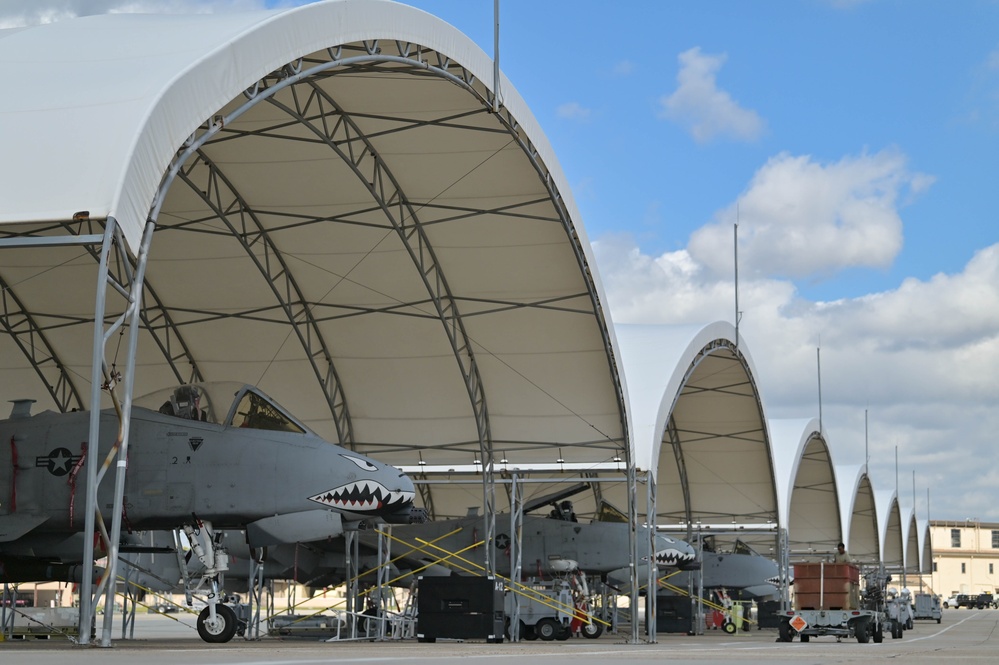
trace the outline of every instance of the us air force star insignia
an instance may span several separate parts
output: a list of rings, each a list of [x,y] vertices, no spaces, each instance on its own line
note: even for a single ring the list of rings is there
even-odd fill
[[[497,549],[504,550],[511,546],[511,540],[509,536],[504,533],[498,534],[495,539],[495,542]]]
[[[70,450],[60,447],[50,452],[48,456],[40,456],[36,457],[36,467],[44,467],[53,475],[58,477],[67,475],[79,460],[81,456],[74,456]]]

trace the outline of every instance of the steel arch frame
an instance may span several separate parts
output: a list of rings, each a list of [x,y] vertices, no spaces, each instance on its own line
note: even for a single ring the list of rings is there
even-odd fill
[[[411,205],[367,138],[345,114],[340,116],[345,120],[336,127],[348,132],[354,128],[354,139],[362,139],[366,146],[361,155],[371,155],[371,180],[364,179],[373,197],[382,196],[380,203],[420,271],[448,337],[463,375],[475,418],[482,458],[484,511],[487,516],[495,515],[494,461],[488,415],[482,382],[461,316],[425,233]],[[348,45],[348,50],[364,50],[363,54],[343,58],[344,45],[327,48],[328,61],[310,61],[308,69],[304,59],[289,63],[244,91],[247,100],[225,116],[216,116],[191,135],[168,168],[153,203],[149,219],[156,221],[170,186],[188,160],[206,144],[222,136],[226,126],[262,101],[274,103],[277,93],[313,77],[349,68],[378,68],[382,65],[402,65],[409,74],[427,74],[444,79],[464,89],[490,111],[494,101],[487,87],[482,93],[474,87],[475,78],[464,66],[456,65],[461,75],[451,73],[451,59],[417,44],[396,42],[399,56],[382,54],[379,41],[363,42],[363,49]],[[517,122],[507,108],[502,107],[492,112],[506,132],[529,160],[544,185],[570,242],[582,275],[588,279],[590,268],[564,202],[551,174],[541,161],[538,151],[521,133]],[[608,356],[608,366],[617,397],[623,433],[622,450],[630,467],[635,466],[627,440],[626,405],[619,374],[611,352]],[[593,288],[587,292],[606,348],[613,349],[608,326]],[[387,213],[390,205],[410,210],[410,219],[397,220]],[[485,538],[491,541],[495,530],[494,519],[487,519]],[[342,156],[342,152],[325,131],[317,134]],[[360,160],[344,159],[361,178]],[[441,306],[441,296],[437,289],[443,291],[448,300],[446,308]],[[486,555],[486,571],[492,573],[491,556]],[[386,184],[394,189],[394,194],[385,198]],[[431,65],[429,58],[435,56],[438,64]],[[427,278],[431,273],[435,277],[432,284]],[[638,518],[632,509],[632,521]],[[335,108],[336,102],[326,99]]]
[[[355,447],[353,427],[341,381],[336,371],[331,352],[313,314],[313,307],[306,299],[287,262],[254,210],[214,161],[200,148],[190,168],[179,172],[179,176],[206,204],[229,229],[265,279],[304,349],[329,406],[340,442],[350,448]],[[202,189],[192,180],[192,173],[199,164],[206,165],[208,186]],[[233,210],[239,215],[240,229],[229,217]],[[232,198],[229,202],[222,201],[223,185]],[[317,363],[316,358],[321,355],[326,363],[325,371]],[[297,320],[304,317],[306,330],[304,334]],[[255,238],[252,242],[247,239],[250,234]],[[285,299],[285,293],[294,297]],[[313,348],[313,339],[319,348]],[[255,227],[249,232],[248,225]]]

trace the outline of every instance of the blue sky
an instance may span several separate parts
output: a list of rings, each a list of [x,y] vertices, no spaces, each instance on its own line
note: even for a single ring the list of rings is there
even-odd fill
[[[803,296],[830,300],[895,287],[906,277],[928,278],[937,272],[959,272],[977,249],[999,239],[994,208],[982,205],[999,172],[999,66],[997,62],[999,7],[995,2],[942,3],[921,1],[653,2],[612,3],[583,0],[504,0],[501,4],[501,65],[538,117],[573,185],[591,240],[608,233],[630,232],[644,251],[658,253],[686,247],[690,234],[736,200],[767,160],[783,152],[825,164],[893,149],[904,155],[908,169],[935,179],[927,189],[900,202],[899,211],[905,230],[902,249],[889,264],[847,267],[795,281]],[[737,106],[757,115],[762,129],[745,137],[723,132],[699,142],[682,121],[663,116],[662,99],[678,90],[679,54],[697,48],[703,56],[723,59],[714,74],[716,86]],[[492,54],[493,8],[489,0],[412,0],[412,4],[448,20]]]
[[[822,347],[824,425],[837,464],[864,462],[864,412],[869,411],[871,466],[876,488],[893,488],[898,447],[903,506],[912,502],[911,477],[915,472],[917,516],[926,517],[926,490],[931,491],[934,518],[999,520],[999,477],[994,440],[999,427],[999,185],[999,0],[856,0],[635,0],[619,3],[591,0],[501,0],[501,67],[533,110],[568,178],[593,248],[612,317],[618,322],[691,323],[733,318],[732,221],[740,219],[740,301],[743,332],[771,418],[817,417],[816,347]],[[255,0],[0,0],[0,27],[120,9],[222,11],[302,3]],[[493,0],[408,0],[459,29],[492,54]]]

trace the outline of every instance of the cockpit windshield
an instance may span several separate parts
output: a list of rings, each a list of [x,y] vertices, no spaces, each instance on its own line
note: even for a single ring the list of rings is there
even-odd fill
[[[262,392],[252,386],[229,382],[212,382],[208,383],[187,384],[155,392],[135,399],[135,405],[177,418],[251,429],[303,433],[310,430]]]
[[[265,430],[304,433],[305,429],[285,415],[277,406],[259,394],[251,390],[247,390],[239,400],[232,418],[232,425],[238,427]]]
[[[739,554],[745,555],[760,556],[756,551],[742,540],[737,540],[734,549],[734,553]]]

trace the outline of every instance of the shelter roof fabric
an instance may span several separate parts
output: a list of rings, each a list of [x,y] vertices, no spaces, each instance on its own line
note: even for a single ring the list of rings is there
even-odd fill
[[[629,457],[624,396],[591,249],[561,168],[535,119],[512,85],[501,77],[499,114],[492,111],[492,61],[472,41],[439,19],[413,8],[378,0],[317,3],[286,11],[186,16],[100,15],[2,33],[0,64],[9,93],[0,97],[0,237],[100,232],[105,218],[116,219],[134,256],[148,217],[156,221],[149,257],[135,394],[193,380],[256,383],[323,436],[398,464],[473,464],[484,445],[518,463],[598,464]],[[96,264],[92,253],[80,246],[6,250],[0,274],[5,295],[25,324],[0,340],[6,367],[0,399],[35,397],[44,408],[78,408],[89,388]],[[109,300],[109,315],[118,316],[125,303]],[[55,386],[69,386],[65,400]]]

